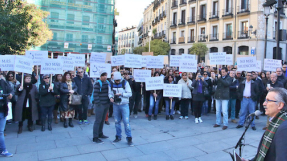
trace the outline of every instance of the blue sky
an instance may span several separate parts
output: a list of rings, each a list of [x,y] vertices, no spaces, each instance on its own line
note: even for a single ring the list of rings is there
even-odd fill
[[[143,14],[144,10],[153,0],[116,0],[116,4],[115,8],[116,8],[120,15],[118,16],[116,16],[117,22],[118,24],[117,31],[121,30],[122,28],[129,27],[133,25],[135,25],[137,26],[142,18],[143,18]]]

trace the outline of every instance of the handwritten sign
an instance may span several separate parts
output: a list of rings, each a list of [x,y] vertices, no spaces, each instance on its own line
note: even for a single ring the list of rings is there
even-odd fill
[[[116,56],[111,56],[111,65],[114,66],[120,66],[125,64],[125,56],[123,55],[120,55]]]
[[[182,72],[197,72],[197,61],[195,60],[181,60],[179,66],[179,71]]]
[[[106,61],[106,53],[92,52],[91,54],[90,63],[94,62],[99,63],[105,63]]]
[[[59,59],[44,59],[46,60],[42,60],[41,67],[41,74],[63,74],[63,61]]]
[[[14,71],[15,55],[1,55],[0,58],[0,67],[1,71]]]
[[[224,52],[220,52],[216,53],[209,53],[210,61],[210,65],[225,65],[226,63],[226,53]]]
[[[16,55],[15,57],[14,70],[15,71],[17,72],[21,72],[30,74],[32,73],[32,69],[33,65],[32,61],[29,57]]]
[[[141,68],[142,66],[142,56],[140,55],[129,54],[125,54],[125,67],[134,68]]]
[[[257,64],[256,57],[240,57],[242,58],[237,58],[237,67],[238,71],[252,71],[256,68]]]
[[[163,82],[163,77],[151,77],[149,78],[145,78],[145,82],[146,88],[147,91],[152,90],[162,90],[163,88],[164,80]]]
[[[74,61],[74,66],[83,67],[85,67],[85,55],[83,54],[69,54],[66,56],[70,58],[71,57],[72,57]]]
[[[179,67],[180,61],[181,59],[182,61],[182,56],[180,55],[170,55],[170,66]]]
[[[148,56],[147,59],[147,68],[163,68],[164,62],[164,57],[162,56]]]
[[[105,72],[107,73],[107,77],[110,78],[111,76],[111,64],[97,63],[93,63],[91,64],[90,65],[90,77],[96,78],[100,78],[101,73]]]
[[[48,57],[48,51],[26,51],[25,55],[31,59],[32,59],[33,63],[33,65],[41,65],[41,63],[43,59],[47,59]]]
[[[231,54],[226,54],[226,64],[224,65],[233,65],[233,55]]]
[[[196,56],[195,55],[187,54],[182,54],[182,59],[184,60],[189,59],[196,60]]]
[[[66,71],[73,71],[74,69],[74,64],[75,60],[74,62],[73,57],[59,56],[58,55],[58,59],[62,61],[63,63],[62,69]]]
[[[283,66],[281,64],[282,60],[268,59],[264,59],[264,70],[269,71],[276,71],[276,68],[281,67]]]
[[[151,77],[151,70],[146,70],[134,69],[134,78],[136,82],[145,82],[145,78],[147,78]]]
[[[164,84],[163,89],[163,97],[181,97],[182,91],[182,85],[180,84]]]
[[[262,66],[260,65],[262,65],[260,60],[257,60],[256,67],[257,68],[253,71],[261,72],[262,70]]]

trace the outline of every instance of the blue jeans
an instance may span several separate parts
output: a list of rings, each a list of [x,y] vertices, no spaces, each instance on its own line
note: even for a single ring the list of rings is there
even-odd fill
[[[0,112],[0,153],[6,150],[5,142],[4,137],[4,131],[6,123],[6,117],[5,117],[3,112]]]
[[[154,115],[157,115],[158,113],[159,104],[162,97],[161,95],[157,95],[156,101],[155,103],[155,99],[152,93],[150,95],[150,105],[148,115],[152,115],[153,109],[155,106]]]
[[[123,120],[124,125],[125,129],[125,133],[127,137],[132,137],[131,133],[131,129],[129,119],[130,110],[129,109],[129,104],[118,105],[114,104],[113,105],[113,112],[115,121],[116,133],[116,137],[117,135],[120,139],[122,137],[121,132],[122,134],[121,125],[121,120]]]
[[[165,106],[166,110],[166,115],[173,115],[174,111],[175,102],[177,101],[173,100],[172,101],[172,106],[170,110],[170,99],[165,99],[165,104],[166,108]]]
[[[229,100],[216,100],[216,123],[217,125],[221,125],[221,111],[223,114],[223,124],[224,126],[228,126],[228,104]]]
[[[202,109],[202,113],[200,114],[205,115],[208,113],[208,100],[205,100],[203,103]]]
[[[231,108],[231,115],[230,113],[231,120],[234,120],[235,118],[235,111],[236,99],[230,99],[228,104],[229,108],[230,110]]]
[[[254,101],[250,98],[244,98],[244,96],[241,102],[240,116],[239,125],[242,125],[242,127],[244,123],[247,115],[252,113],[255,112],[255,108],[256,102]],[[255,125],[254,120],[251,124],[251,127],[255,127]]]

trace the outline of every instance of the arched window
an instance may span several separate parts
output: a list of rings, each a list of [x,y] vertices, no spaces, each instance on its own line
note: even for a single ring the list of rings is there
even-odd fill
[[[223,48],[223,51],[227,53],[225,54],[232,54],[232,47],[228,46],[227,46]]]
[[[238,49],[238,55],[249,55],[249,46],[239,46]]]
[[[185,54],[184,53],[184,49],[179,49],[179,55]]]
[[[175,55],[175,49],[171,49],[171,55]]]
[[[211,47],[210,49],[210,53],[218,52],[218,48],[216,47]]]

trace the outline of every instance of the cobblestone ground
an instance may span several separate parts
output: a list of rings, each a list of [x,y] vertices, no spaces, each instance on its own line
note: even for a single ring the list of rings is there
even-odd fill
[[[74,120],[75,128],[63,128],[62,123],[57,124],[53,124],[53,131],[48,131],[42,132],[36,124],[34,132],[29,132],[25,126],[27,122],[24,123],[22,134],[17,135],[18,126],[14,124],[6,126],[6,132],[7,136],[5,138],[7,149],[15,155],[11,158],[0,158],[4,161],[36,161],[40,160],[67,161],[103,161],[107,160],[136,161],[145,161],[152,160],[161,161],[177,160],[200,161],[230,161],[231,159],[228,153],[232,151],[234,147],[244,130],[244,128],[236,129],[237,124],[229,122],[229,128],[224,131],[220,128],[213,128],[215,121],[215,114],[211,114],[202,117],[204,123],[194,124],[194,116],[190,116],[189,120],[182,120],[178,119],[179,115],[175,115],[175,120],[165,120],[165,115],[159,115],[157,120],[148,121],[143,112],[141,112],[137,119],[131,117],[130,121],[131,123],[134,147],[129,147],[125,139],[116,145],[111,144],[115,137],[115,130],[113,117],[109,119],[111,125],[104,125],[104,134],[110,137],[107,139],[103,139],[104,144],[96,144],[92,142],[92,130],[93,124],[85,125],[78,125],[76,120]],[[255,121],[257,129],[256,131],[249,129],[246,135],[245,141],[246,145],[243,150],[243,158],[250,158],[255,155],[259,141],[264,132],[262,129],[266,123],[266,117],[260,117],[260,119]],[[88,118],[90,122],[94,122],[94,115]]]

